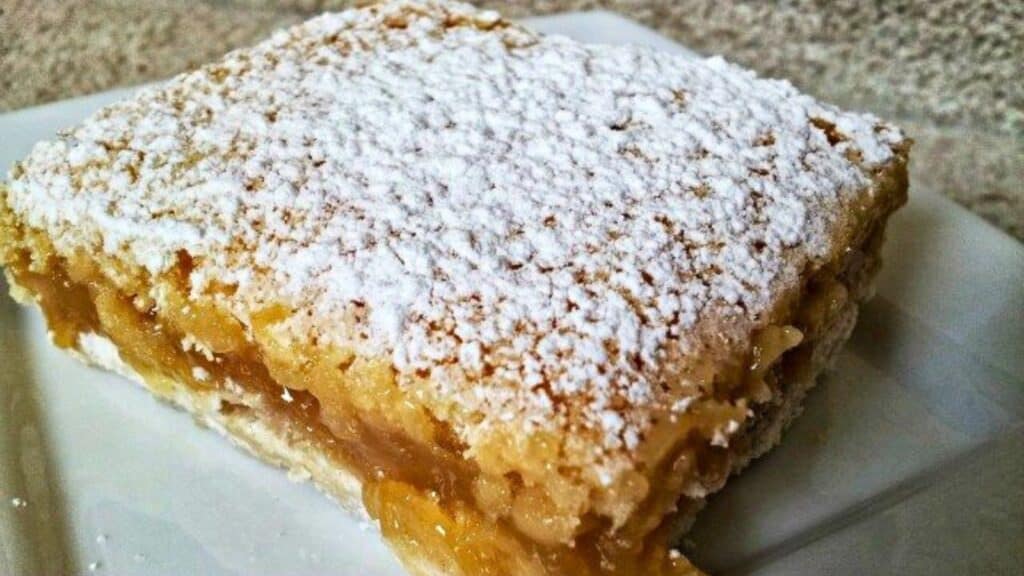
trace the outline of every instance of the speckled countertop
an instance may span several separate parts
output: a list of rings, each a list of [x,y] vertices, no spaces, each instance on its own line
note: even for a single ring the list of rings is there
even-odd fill
[[[1024,241],[1024,83],[1019,78],[1024,65],[1024,2],[955,0],[895,0],[884,2],[809,0],[513,0],[506,2],[488,0],[480,3],[516,16],[584,9],[610,9],[651,26],[700,52],[721,54],[770,76],[788,78],[804,90],[845,107],[868,110],[902,124],[916,140],[912,166],[912,187],[944,193]],[[215,58],[232,47],[250,43],[279,27],[321,11],[354,4],[353,0],[207,0],[192,2],[165,0],[0,0],[0,112],[113,87],[162,78]]]

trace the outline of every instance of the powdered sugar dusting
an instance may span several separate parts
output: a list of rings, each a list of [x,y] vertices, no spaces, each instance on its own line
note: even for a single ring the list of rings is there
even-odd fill
[[[281,328],[295,336],[390,357],[404,384],[429,374],[429,393],[451,400],[458,410],[444,416],[472,447],[475,438],[501,426],[594,432],[600,459],[639,445],[670,348],[691,350],[703,325],[728,316],[756,322],[808,261],[820,260],[831,250],[830,231],[869,181],[867,171],[890,159],[903,135],[870,117],[842,113],[798,93],[787,83],[764,80],[718,59],[697,61],[645,49],[581,45],[560,37],[538,37],[464,5],[423,1],[322,16],[222,61],[102,111],[53,142],[41,143],[12,174],[7,202],[32,226],[48,229],[60,250],[87,248],[125,256],[156,275],[174,264],[181,250],[193,256],[193,295],[204,294],[213,282],[237,286],[231,296],[217,295],[245,324],[258,306],[282,301],[295,311]],[[843,136],[837,142],[812,119],[821,119]],[[690,403],[675,399],[678,412]]]

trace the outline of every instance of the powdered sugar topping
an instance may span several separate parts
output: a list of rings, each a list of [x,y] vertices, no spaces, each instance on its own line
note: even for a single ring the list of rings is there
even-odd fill
[[[646,408],[659,399],[660,366],[673,348],[686,354],[703,323],[730,316],[754,322],[771,306],[779,288],[795,280],[805,262],[829,254],[831,229],[868,180],[866,171],[888,160],[902,135],[870,117],[846,114],[801,95],[786,83],[762,80],[720,60],[696,61],[644,49],[580,45],[564,38],[534,36],[469,7],[429,2],[393,2],[377,10],[328,14],[99,113],[53,142],[41,143],[12,175],[7,202],[32,225],[50,230],[59,249],[92,248],[124,255],[156,275],[174,265],[182,250],[193,257],[192,290],[201,295],[214,283],[236,286],[232,296],[218,296],[245,324],[258,306],[282,301],[295,311],[281,328],[294,336],[391,357],[403,383],[427,374],[431,393],[449,399],[466,418],[455,427],[468,442],[496,426],[564,429],[574,423],[596,432],[598,453],[635,449],[644,433]]]

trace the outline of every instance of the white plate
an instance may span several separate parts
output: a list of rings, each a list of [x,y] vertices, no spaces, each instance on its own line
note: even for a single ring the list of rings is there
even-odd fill
[[[832,375],[823,381],[781,447],[736,479],[710,503],[693,532],[691,555],[705,567],[726,574],[968,574],[1019,574],[1024,562],[1024,340],[1024,248],[946,199],[914,189],[911,202],[892,223],[879,296],[864,309],[860,325]],[[94,572],[112,574],[402,574],[400,569],[378,537],[307,485],[290,483],[283,474],[246,456],[212,432],[197,428],[186,415],[159,403],[142,390],[111,375],[85,368],[48,345],[38,314],[24,312],[3,297],[0,318],[0,575],[24,575]],[[131,91],[119,90],[0,116],[0,166],[23,156],[33,143]],[[529,21],[537,28],[595,42],[634,42],[678,51],[683,48],[632,22],[606,13],[566,14]]]

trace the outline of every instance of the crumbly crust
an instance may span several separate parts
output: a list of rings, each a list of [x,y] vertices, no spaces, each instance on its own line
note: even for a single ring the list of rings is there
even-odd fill
[[[159,279],[188,259],[190,298],[222,307],[247,328],[265,308],[284,307],[273,334],[282,341],[350,350],[362,357],[387,357],[403,386],[455,432],[471,458],[496,437],[554,437],[559,447],[553,458],[591,474],[587,481],[606,486],[632,466],[656,411],[674,406],[683,411],[706,399],[709,391],[685,380],[689,365],[746,348],[754,331],[768,323],[775,307],[811,273],[845,247],[849,213],[874,201],[874,175],[902,161],[906,142],[900,131],[869,116],[845,113],[717,59],[697,61],[644,49],[582,45],[563,38],[538,36],[464,4],[402,1],[317,18],[97,113],[80,126],[36,147],[11,173],[5,202],[29,226],[46,232],[59,253],[94,252],[120,264],[124,273],[149,275],[156,304],[164,304]]]

